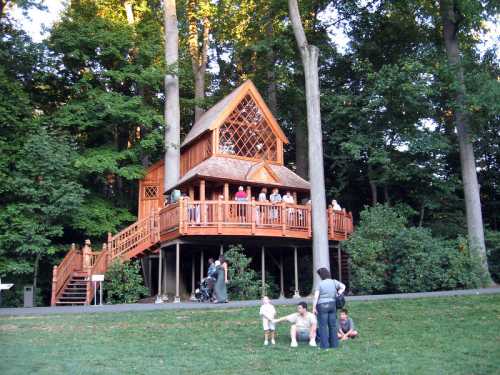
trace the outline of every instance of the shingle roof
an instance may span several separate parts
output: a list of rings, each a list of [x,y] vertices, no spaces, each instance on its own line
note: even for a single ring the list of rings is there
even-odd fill
[[[257,164],[262,164],[258,161],[243,160],[232,158],[213,156],[202,162],[188,171],[180,180],[177,186],[181,185],[195,177],[216,178],[222,180],[228,180],[255,184],[256,181],[246,179],[250,171]],[[310,183],[283,165],[267,164],[279,179],[279,183],[264,183],[269,186],[288,187],[303,190],[310,190]]]

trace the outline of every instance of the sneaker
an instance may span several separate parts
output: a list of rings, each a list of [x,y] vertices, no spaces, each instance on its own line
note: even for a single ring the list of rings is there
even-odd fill
[[[310,340],[309,342],[309,346],[314,347],[318,346],[317,345],[315,340]]]
[[[264,346],[268,346],[269,344],[268,340],[265,340],[264,342]]]
[[[272,345],[275,345],[276,344],[274,339],[272,339],[271,342]]]
[[[298,345],[297,341],[294,340],[293,342],[292,340],[290,346],[293,347],[297,347]]]

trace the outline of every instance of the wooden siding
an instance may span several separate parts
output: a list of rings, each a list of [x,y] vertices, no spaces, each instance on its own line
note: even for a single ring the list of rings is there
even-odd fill
[[[154,164],[148,169],[145,177],[139,181],[139,191],[138,214],[138,220],[149,217],[153,209],[157,211],[164,206],[164,165],[163,160]]]
[[[180,172],[181,177],[188,171],[192,168],[212,155],[213,143],[212,136],[212,132],[209,133],[201,137],[194,143],[193,143],[188,147],[181,151]]]

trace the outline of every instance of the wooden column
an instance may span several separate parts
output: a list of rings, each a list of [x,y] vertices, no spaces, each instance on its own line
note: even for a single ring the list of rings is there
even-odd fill
[[[190,200],[194,200],[194,195],[195,197],[194,190],[194,186],[190,186],[189,189],[189,196]]]
[[[342,270],[341,253],[341,244],[342,243],[338,242],[337,252],[338,260],[338,271],[339,281],[342,282]]]
[[[282,299],[284,299],[285,298],[284,293],[284,278],[283,259],[283,255],[281,251],[280,252],[280,263],[279,261],[280,269],[280,294],[279,298]]]
[[[195,293],[195,257],[193,252],[192,257],[192,268],[191,277],[192,281],[191,288],[191,300],[196,300]]]
[[[297,249],[298,248],[294,247],[294,273],[295,285],[295,289],[294,293],[293,298],[300,298],[299,288],[298,283],[298,264]]]
[[[180,301],[180,245],[178,241],[176,244],[176,277],[175,294],[174,303],[179,303]]]
[[[251,187],[252,186],[247,186],[246,191],[248,201],[249,200],[250,200],[252,196]]]
[[[205,188],[205,180],[200,180],[200,186],[199,190],[200,194],[201,208],[200,206],[201,211],[200,216],[201,214],[201,221],[202,223],[206,223],[207,218],[206,217],[206,206],[205,199],[206,201]]]
[[[224,253],[224,248],[222,242],[220,245],[220,255],[223,255]]]
[[[204,276],[204,250],[201,250],[200,257],[200,283]]]
[[[162,288],[162,272],[163,274],[162,260],[163,256],[162,255],[163,251],[160,247],[158,255],[158,292],[157,294],[159,298],[161,296]]]
[[[262,246],[261,251],[261,273],[262,291],[262,296],[265,296],[266,294],[265,281],[265,248],[266,247]]]
[[[163,302],[168,301],[167,288],[167,256],[166,251],[165,249],[162,253],[163,262],[162,270],[163,268],[162,280],[163,278],[162,285],[163,285],[162,290],[162,298]]]
[[[223,196],[224,194],[224,200],[227,201],[230,199],[229,196],[229,185],[228,183],[224,183]]]

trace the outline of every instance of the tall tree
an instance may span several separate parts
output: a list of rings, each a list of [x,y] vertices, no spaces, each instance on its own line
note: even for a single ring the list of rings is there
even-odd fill
[[[195,93],[195,122],[199,119],[204,112],[201,103],[205,96],[205,82],[208,58],[209,37],[210,29],[210,21],[209,17],[210,9],[210,2],[207,0],[188,0],[187,4],[188,28],[189,35],[188,40],[195,86],[194,89]]]
[[[454,91],[454,118],[459,146],[462,179],[463,183],[469,244],[472,250],[476,252],[480,259],[487,282],[491,284],[492,282],[487,263],[481,203],[476,168],[476,161],[471,136],[471,131],[465,107],[465,91],[464,74],[460,56],[459,33],[461,25],[465,18],[460,8],[461,2],[456,0],[440,0],[439,3],[443,29],[443,36],[448,62],[455,80]]]
[[[309,167],[309,175],[311,183],[312,216],[313,238],[313,271],[323,267],[330,269],[326,211],[323,157],[322,131],[321,127],[320,96],[318,68],[319,48],[308,43],[300,16],[297,0],[289,0],[288,3],[291,22],[304,69],[306,93]],[[318,281],[318,277],[315,272],[313,291]]]
[[[180,157],[180,109],[179,88],[178,65],[178,32],[176,6],[176,0],[164,0],[164,7],[165,52],[166,73],[165,76],[165,177],[164,185],[166,190],[174,187],[179,179]]]

